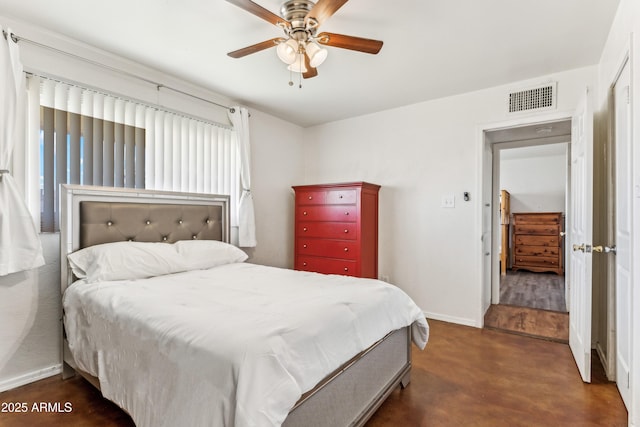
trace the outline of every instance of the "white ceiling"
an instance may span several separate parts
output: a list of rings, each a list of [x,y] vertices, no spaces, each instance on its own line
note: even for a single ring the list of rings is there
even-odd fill
[[[283,34],[278,28],[223,0],[112,0],[99,2],[83,0],[0,0],[0,15],[38,25],[198,84],[250,106],[303,126],[308,126],[536,77],[551,73],[592,65],[598,63],[619,0],[405,0],[350,0],[319,30],[382,40],[385,44],[377,56],[329,47],[329,57],[318,69],[319,77],[303,81],[303,89],[288,86],[289,73],[272,48],[241,59],[230,59],[225,53]],[[256,0],[258,4],[277,14],[281,0]]]

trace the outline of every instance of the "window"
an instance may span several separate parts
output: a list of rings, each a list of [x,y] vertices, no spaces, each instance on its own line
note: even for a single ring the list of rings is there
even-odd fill
[[[117,187],[122,187],[230,195],[232,225],[235,225],[240,186],[239,181],[240,162],[235,131],[227,127],[88,89],[44,78],[30,77],[38,80],[40,95],[40,197],[41,231],[47,232],[59,230],[58,205],[58,186],[65,183]]]
[[[46,232],[59,231],[58,196],[59,185],[64,183],[135,188],[145,188],[144,182],[145,130],[124,124],[69,112],[62,110],[41,106],[40,158],[41,224],[41,231]]]

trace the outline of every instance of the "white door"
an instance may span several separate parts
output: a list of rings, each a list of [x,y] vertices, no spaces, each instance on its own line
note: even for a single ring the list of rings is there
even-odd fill
[[[569,266],[568,283],[570,296],[569,321],[569,344],[583,381],[590,382],[591,358],[592,265],[591,250],[592,241],[593,203],[593,114],[589,99],[589,92],[587,88],[572,118],[570,208],[567,216],[569,244]]]
[[[492,144],[485,141],[483,148],[483,169],[485,172],[482,187],[482,233],[481,237],[482,245],[482,270],[483,278],[482,313],[485,313],[491,304],[492,280],[492,255],[491,257],[493,243],[492,238],[493,199],[492,195],[494,174],[493,167],[493,152]]]
[[[628,61],[614,86],[615,112],[615,195],[616,223],[615,231],[616,239],[615,266],[616,298],[616,382],[625,405],[629,408],[630,402],[630,383],[631,335],[630,331],[631,321],[631,251],[632,189],[631,164],[632,158],[631,147],[630,116],[630,83],[629,66]]]

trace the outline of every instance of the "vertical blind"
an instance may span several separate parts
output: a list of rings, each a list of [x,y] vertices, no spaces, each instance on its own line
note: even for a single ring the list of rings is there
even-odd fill
[[[42,231],[56,231],[59,226],[57,209],[59,185],[65,183],[203,193],[226,194],[231,196],[232,225],[236,225],[238,199],[240,162],[235,131],[223,126],[85,88],[44,78],[30,77],[39,80],[40,94],[40,151],[41,223]]]
[[[146,169],[145,182],[148,189],[202,193],[230,194],[232,206],[236,206],[239,194],[239,158],[236,135],[234,130],[160,110],[148,109],[146,113]]]

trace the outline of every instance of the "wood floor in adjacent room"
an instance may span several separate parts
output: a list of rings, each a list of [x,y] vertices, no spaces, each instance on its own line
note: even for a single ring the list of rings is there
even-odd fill
[[[420,352],[414,346],[412,380],[408,388],[395,390],[370,421],[366,427],[473,426],[627,426],[627,414],[615,384],[606,381],[601,369],[594,369],[592,385],[582,383],[567,345],[498,331],[473,328],[430,320],[431,336],[426,349]],[[58,414],[30,412],[19,414],[0,413],[0,427],[73,426],[132,426],[130,419],[114,405],[100,397],[99,393],[80,378],[63,381],[58,376],[0,394],[0,402],[71,402],[72,412]]]
[[[490,306],[484,318],[484,327],[494,329],[535,337],[552,340],[564,343],[569,343],[569,313],[537,309],[499,304]]]
[[[565,277],[554,273],[540,273],[523,270],[513,271],[508,269],[505,275],[500,275],[500,303],[508,305],[561,312],[567,312],[565,297]]]

